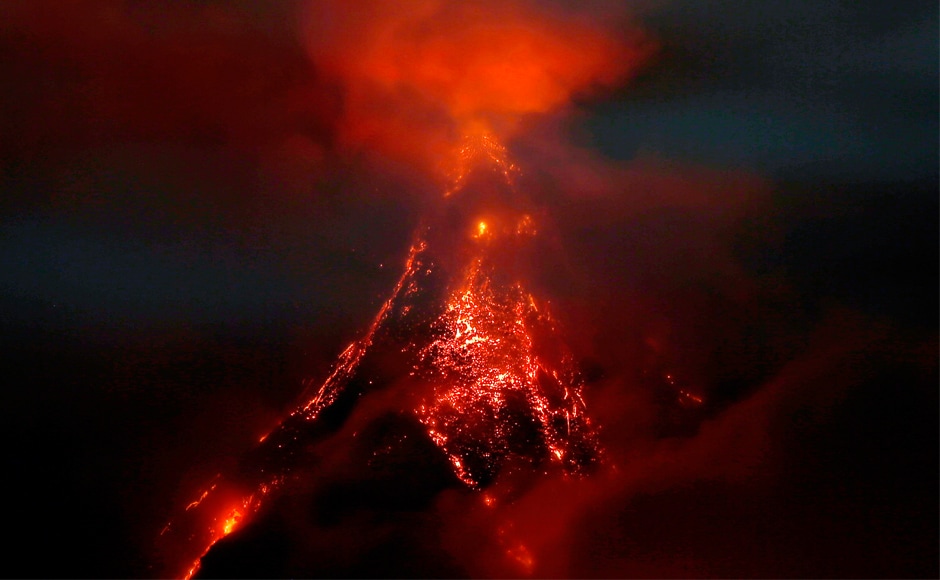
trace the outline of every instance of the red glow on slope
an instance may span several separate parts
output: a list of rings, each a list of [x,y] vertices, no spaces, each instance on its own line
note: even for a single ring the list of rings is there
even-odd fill
[[[518,250],[536,231],[533,217],[504,207],[491,211],[484,207],[486,218],[469,219],[469,241],[463,229],[445,229],[439,253],[451,249],[447,237],[467,246],[456,257],[433,253],[422,230],[410,249],[402,275],[361,339],[346,346],[328,377],[315,388],[311,382],[296,409],[260,441],[255,458],[235,479],[223,485],[216,481],[186,508],[197,532],[184,541],[191,549],[203,541],[197,562],[219,541],[243,526],[257,512],[266,496],[293,476],[292,467],[309,453],[307,431],[315,430],[313,422],[341,397],[369,394],[360,370],[373,351],[386,349],[391,335],[399,336],[394,357],[410,363],[421,394],[411,413],[448,460],[457,479],[472,489],[486,488],[500,476],[516,473],[584,474],[600,460],[600,451],[582,394],[583,382],[547,307],[526,290],[505,258]],[[462,152],[455,186],[445,192],[456,199],[447,202],[465,209],[479,201],[463,189],[490,188],[481,199],[502,205],[501,195],[513,197],[512,165],[503,146],[490,134],[472,136]],[[506,539],[506,554],[525,574],[530,572],[535,559],[519,541]],[[483,167],[490,177],[467,187],[469,173]],[[437,264],[435,257],[454,261],[465,265],[449,270]],[[188,577],[198,573],[198,564],[188,569]],[[413,307],[424,314],[410,318]],[[434,291],[432,279],[445,287]],[[462,195],[470,196],[465,208]]]
[[[456,163],[452,173],[452,183],[443,196],[448,197],[461,188],[464,184],[470,172],[483,160],[496,166],[507,182],[511,184],[519,170],[514,163],[509,160],[506,149],[491,133],[483,131],[479,133],[467,136],[455,155]]]
[[[218,509],[208,524],[206,532],[208,538],[205,548],[183,577],[188,580],[199,571],[201,558],[219,541],[232,533],[243,525],[247,519],[261,507],[262,499],[270,493],[279,484],[278,480],[272,484],[260,484],[256,492]],[[198,499],[187,506],[187,511],[199,506],[218,486],[214,483],[202,493]]]
[[[584,405],[577,379],[571,369],[553,368],[535,352],[533,329],[539,325],[551,325],[550,320],[535,307],[535,299],[517,284],[503,289],[493,283],[483,260],[477,260],[468,268],[464,284],[448,301],[446,312],[435,324],[440,336],[421,351],[422,364],[418,368],[435,384],[434,399],[423,403],[417,411],[419,419],[427,428],[430,437],[449,457],[459,478],[475,488],[482,479],[498,470],[499,465],[508,455],[532,453],[532,445],[544,444],[546,459],[562,464],[580,442],[579,435],[590,437],[585,430],[590,421],[584,416]],[[528,409],[536,420],[536,425],[523,425],[517,414],[520,408]],[[571,429],[572,419],[576,425],[575,434]]]
[[[414,278],[417,266],[416,258],[426,247],[426,243],[422,240],[413,244],[410,249],[403,273],[392,292],[391,297],[384,302],[366,334],[363,338],[348,345],[341,355],[331,374],[323,384],[311,393],[309,389],[302,397],[307,402],[293,414],[303,414],[309,419],[315,418],[319,412],[333,402],[344,385],[344,381],[349,379],[357,368],[364,353],[371,345],[375,334],[387,318],[394,299],[404,291],[406,282]]]
[[[404,270],[389,299],[382,306],[363,338],[351,343],[340,355],[331,373],[323,383],[313,389],[313,382],[301,398],[302,403],[278,428],[260,438],[259,444],[263,444],[275,435],[278,441],[284,441],[285,437],[296,442],[296,435],[291,435],[285,426],[291,419],[304,423],[315,420],[321,411],[334,402],[346,385],[346,381],[355,373],[363,356],[372,344],[373,338],[388,316],[394,299],[409,291],[405,287],[406,282],[412,280],[416,273],[416,256],[426,248],[425,242],[419,240],[411,248]],[[262,506],[262,500],[284,483],[287,472],[276,470],[266,474],[263,469],[256,477],[253,491],[235,502],[226,504],[216,491],[219,486],[220,475],[193,501],[188,504],[184,511],[188,512],[204,506],[208,513],[203,516],[204,520],[196,522],[197,527],[204,526],[203,530],[198,530],[191,541],[203,543],[203,548],[193,564],[183,576],[188,580],[198,572],[200,561],[218,541],[240,528]],[[164,528],[164,533],[174,527],[172,522]],[[279,450],[286,444],[272,442]]]

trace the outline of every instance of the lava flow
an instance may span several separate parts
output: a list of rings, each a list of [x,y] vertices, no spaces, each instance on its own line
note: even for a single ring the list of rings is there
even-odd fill
[[[586,474],[601,456],[582,392],[583,384],[572,356],[560,338],[556,320],[523,284],[524,251],[538,231],[527,202],[516,190],[513,179],[517,171],[502,146],[490,134],[469,138],[460,152],[458,170],[440,213],[421,226],[409,252],[402,276],[363,337],[349,345],[339,357],[330,375],[315,388],[311,385],[294,411],[246,457],[237,473],[213,482],[185,511],[184,517],[167,525],[164,532],[176,536],[195,563],[187,565],[185,577],[197,575],[202,557],[220,540],[245,524],[262,506],[262,500],[295,480],[303,467],[315,463],[311,450],[324,436],[339,431],[363,395],[398,389],[413,407],[403,410],[448,460],[458,484],[481,491],[504,474],[522,469],[536,474],[556,469],[567,475]]]
[[[468,485],[475,487],[495,476],[502,461],[512,454],[534,463],[544,458],[560,463],[573,472],[582,470],[596,458],[596,449],[591,437],[579,380],[569,355],[560,359],[561,368],[554,368],[538,353],[534,330],[554,330],[551,318],[539,310],[532,295],[526,293],[520,283],[502,287],[494,284],[483,257],[469,265],[464,284],[448,301],[446,311],[433,325],[439,332],[435,340],[421,350],[421,363],[418,368],[434,386],[431,400],[420,405],[416,413],[432,439],[448,456],[458,477]]]

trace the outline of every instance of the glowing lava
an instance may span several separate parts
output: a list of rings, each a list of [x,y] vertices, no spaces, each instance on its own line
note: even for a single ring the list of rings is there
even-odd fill
[[[500,143],[488,132],[480,130],[480,132],[465,137],[456,157],[457,161],[452,180],[452,185],[444,192],[444,197],[448,197],[459,191],[464,186],[469,175],[482,162],[489,163],[496,167],[507,183],[511,184],[519,170],[517,166],[509,160],[506,148]]]
[[[247,517],[259,510],[263,498],[273,490],[275,486],[265,483],[260,484],[256,492],[248,495],[233,502],[226,503],[223,497],[211,495],[218,487],[218,480],[222,477],[218,474],[210,487],[203,491],[197,499],[187,505],[185,511],[195,510],[201,507],[208,500],[212,503],[211,510],[215,515],[207,522],[205,529],[194,534],[200,537],[205,546],[202,552],[186,571],[183,577],[188,580],[198,572],[201,559],[215,543],[227,536],[240,527]],[[161,535],[173,530],[173,521],[162,530]]]
[[[511,456],[522,457],[533,464],[545,459],[562,464],[570,470],[577,471],[593,460],[594,447],[579,380],[568,355],[557,362],[562,368],[556,368],[537,351],[535,335],[554,329],[551,319],[537,308],[534,297],[526,293],[519,283],[503,288],[493,283],[486,260],[479,258],[469,266],[464,283],[448,301],[446,311],[433,325],[438,337],[420,351],[421,360],[416,369],[434,385],[432,399],[417,408],[418,419],[427,427],[429,436],[449,457],[459,478],[474,488],[496,475],[501,463]]]
[[[322,416],[327,409],[355,407],[358,397],[386,389],[403,389],[416,404],[406,415],[418,423],[449,461],[456,479],[473,489],[484,489],[501,475],[521,468],[535,474],[556,468],[565,474],[583,474],[601,458],[583,396],[583,382],[546,305],[526,290],[520,273],[513,268],[518,252],[537,232],[532,214],[515,202],[514,167],[503,148],[490,134],[469,138],[460,153],[454,185],[445,192],[450,217],[420,227],[406,259],[402,276],[363,337],[344,349],[328,377],[319,386],[309,385],[296,409],[273,431],[265,435],[234,476],[217,479],[184,510],[189,522],[171,523],[165,530],[175,530],[196,563],[186,569],[187,578],[197,573],[201,559],[215,543],[239,529],[261,508],[262,500],[291,481],[323,433],[335,432],[346,418],[332,411],[334,427],[322,426]],[[507,546],[507,554],[528,574],[535,561],[524,545]],[[389,357],[405,362],[403,377],[386,370]],[[492,506],[493,496],[483,495],[483,502]]]

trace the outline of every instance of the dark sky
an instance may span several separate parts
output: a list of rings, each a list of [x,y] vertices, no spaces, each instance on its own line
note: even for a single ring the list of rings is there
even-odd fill
[[[707,514],[679,508],[712,497],[715,518],[754,524],[744,507],[715,508],[728,498],[708,474],[726,465],[712,443],[750,411],[766,418],[759,432],[775,441],[765,461],[775,483],[747,488],[748,497],[772,497],[768,511],[780,520],[781,549],[770,559],[698,568],[624,567],[626,544],[637,554],[653,554],[665,530],[628,523],[594,505],[588,518],[610,532],[597,563],[577,569],[599,575],[761,575],[928,577],[937,574],[938,8],[930,2],[637,2],[632,22],[659,46],[627,81],[584,95],[546,115],[530,115],[508,144],[557,225],[560,253],[578,279],[543,282],[573,326],[571,345],[614,375],[639,358],[634,345],[653,340],[666,344],[664,357],[710,396],[713,428],[682,452],[717,467],[667,475],[608,496],[639,522],[670,520],[689,544],[728,557],[724,547],[703,544]],[[355,88],[304,47],[299,4],[236,2],[48,2],[25,0],[0,3],[0,323],[6,373],[5,436],[10,450],[8,504],[13,513],[7,575],[27,577],[121,577],[146,575],[147,542],[186,497],[277,421],[311,377],[322,377],[336,353],[366,325],[396,280],[414,225],[440,190],[440,182],[394,148],[348,138]],[[603,19],[624,12],[619,2],[596,2],[577,10],[561,2],[539,9]],[[596,395],[618,401],[630,382],[607,381]],[[323,30],[345,34],[326,11],[312,11]],[[794,542],[809,526],[819,544]],[[635,34],[615,18],[607,33]],[[628,441],[631,428],[612,425],[610,431]],[[728,537],[755,551],[741,530]],[[811,509],[824,496],[832,508]]]
[[[936,7],[920,2],[884,3],[862,2],[849,5],[833,2],[752,3],[748,2],[669,2],[652,9],[646,22],[664,38],[663,67],[624,101],[600,107],[605,116],[592,124],[600,145],[619,157],[642,149],[722,165],[755,168],[778,179],[818,179],[859,182],[928,178],[936,174],[937,118]]]

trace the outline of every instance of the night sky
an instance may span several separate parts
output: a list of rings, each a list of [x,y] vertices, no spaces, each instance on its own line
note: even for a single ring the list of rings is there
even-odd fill
[[[506,144],[554,229],[557,267],[537,283],[559,313],[572,349],[583,359],[606,445],[630,474],[568,509],[563,537],[569,575],[615,577],[936,577],[938,573],[938,107],[938,7],[923,1],[598,2],[480,3],[475,21],[549,18],[576,41],[582,26],[620,47],[581,58],[565,52],[545,66],[567,80],[563,96],[532,104],[496,87],[473,103],[506,133]],[[179,2],[6,0],[0,4],[0,334],[6,380],[2,422],[8,450],[5,577],[150,577],[151,544],[169,517],[293,407],[306,379],[322,379],[343,347],[361,334],[396,282],[416,225],[444,188],[437,166],[466,106],[446,83],[428,90],[421,77],[394,93],[374,89],[372,64],[359,61],[359,37],[397,17],[375,2]],[[706,400],[702,422],[690,433],[665,433],[668,421],[634,378],[649,368],[669,369]],[[422,1],[426,23],[471,42],[435,2]]]

